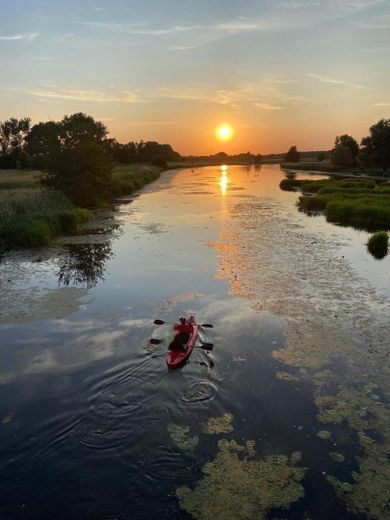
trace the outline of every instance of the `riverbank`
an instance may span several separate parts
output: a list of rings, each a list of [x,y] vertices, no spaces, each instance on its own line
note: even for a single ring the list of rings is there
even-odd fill
[[[20,248],[38,247],[48,245],[61,235],[70,235],[77,234],[83,224],[93,218],[93,212],[83,208],[76,207],[61,193],[43,191],[40,181],[41,172],[25,170],[18,171],[6,170],[0,172],[0,250]],[[109,198],[131,195],[145,185],[157,179],[160,175],[162,168],[144,164],[136,164],[132,165],[117,165],[112,170],[112,189]]]
[[[305,171],[315,173],[328,173],[335,176],[355,176],[372,178],[373,177],[383,178],[382,171],[380,168],[370,168],[356,167],[340,169],[340,167],[334,166],[329,163],[329,161],[303,162],[305,161],[297,163],[285,162],[280,163],[283,170],[290,170]]]

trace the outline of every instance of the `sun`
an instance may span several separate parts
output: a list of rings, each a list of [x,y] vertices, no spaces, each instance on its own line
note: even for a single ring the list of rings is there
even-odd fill
[[[218,139],[222,141],[226,141],[230,140],[233,136],[234,132],[232,127],[228,124],[224,124],[219,126],[216,130],[216,135]]]

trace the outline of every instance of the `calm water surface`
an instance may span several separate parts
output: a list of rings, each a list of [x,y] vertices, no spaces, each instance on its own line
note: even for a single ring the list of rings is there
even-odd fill
[[[0,517],[6,519],[133,519],[192,518],[174,494],[180,485],[194,489],[205,476],[202,467],[217,456],[219,440],[255,441],[258,461],[271,454],[303,453],[297,465],[306,469],[302,483],[305,494],[285,511],[271,508],[268,518],[315,519],[390,518],[388,502],[390,441],[388,326],[390,303],[389,259],[374,260],[366,251],[367,234],[328,224],[322,216],[309,217],[296,210],[297,194],[278,189],[284,174],[276,166],[264,166],[260,169],[211,167],[168,172],[133,199],[117,206],[115,213],[102,211],[92,229],[48,249],[8,254],[1,259],[0,360]],[[183,369],[168,373],[165,362],[165,345],[150,345],[150,338],[169,339],[169,326],[154,327],[156,317],[171,322],[184,313],[196,315],[200,322],[212,322],[215,328],[202,331],[202,340],[215,343],[212,353],[197,348]],[[232,413],[231,428],[220,434],[207,433],[207,420]],[[183,436],[194,441],[190,448],[173,435],[174,425],[187,428]]]

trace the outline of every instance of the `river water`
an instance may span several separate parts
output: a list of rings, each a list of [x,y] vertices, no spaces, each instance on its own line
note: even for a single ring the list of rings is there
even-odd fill
[[[296,210],[297,194],[278,189],[285,174],[275,165],[256,169],[236,166],[199,168],[167,172],[133,198],[98,214],[95,222],[78,237],[64,239],[52,248],[6,254],[1,260],[0,359],[0,519],[150,519],[221,518],[327,519],[390,518],[390,385],[389,334],[390,296],[389,257],[378,262],[366,252],[367,233],[328,224],[322,216],[310,217]],[[215,343],[212,352],[197,347],[183,369],[168,373],[165,362],[165,349],[170,336],[170,325],[154,326],[156,317],[172,323],[180,314],[195,315],[201,323],[213,323],[214,329],[202,329],[200,340]],[[163,340],[158,346],[151,343],[151,337]]]

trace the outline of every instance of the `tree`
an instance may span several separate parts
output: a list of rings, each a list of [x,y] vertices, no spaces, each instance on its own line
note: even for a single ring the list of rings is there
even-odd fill
[[[42,182],[45,187],[62,191],[75,204],[87,207],[94,207],[110,196],[112,188],[111,173],[111,161],[104,144],[104,139],[107,134],[107,129],[102,123],[94,121],[92,117],[79,113],[72,116],[67,116],[60,122],[56,124],[57,138],[56,144],[48,147],[47,166]]]
[[[21,161],[25,164],[26,158],[24,153],[25,141],[30,130],[31,118],[23,118],[19,120],[15,118],[11,118],[3,122],[0,122],[0,167],[7,168],[16,168]]]
[[[317,156],[317,161],[320,162],[324,161],[326,159],[326,155],[325,152],[319,152]]]
[[[300,162],[300,154],[298,151],[296,146],[292,146],[289,150],[285,156],[284,161],[285,162],[289,162],[296,163]]]
[[[350,148],[341,144],[337,144],[332,151],[330,160],[332,165],[339,167],[349,167],[354,165],[355,161]]]
[[[50,121],[45,123],[39,123],[33,126],[29,134],[26,139],[26,151],[29,156],[30,164],[33,168],[46,170],[49,164],[49,159],[60,146],[60,127],[59,123]]]
[[[347,134],[341,136],[337,136],[335,142],[335,146],[340,145],[344,146],[350,149],[352,154],[353,162],[356,163],[356,160],[359,154],[359,146],[356,140],[352,137]]]
[[[364,165],[369,166],[376,165],[381,167],[384,171],[390,168],[390,119],[383,119],[376,124],[370,127],[370,135],[362,139],[362,150],[359,159]]]

